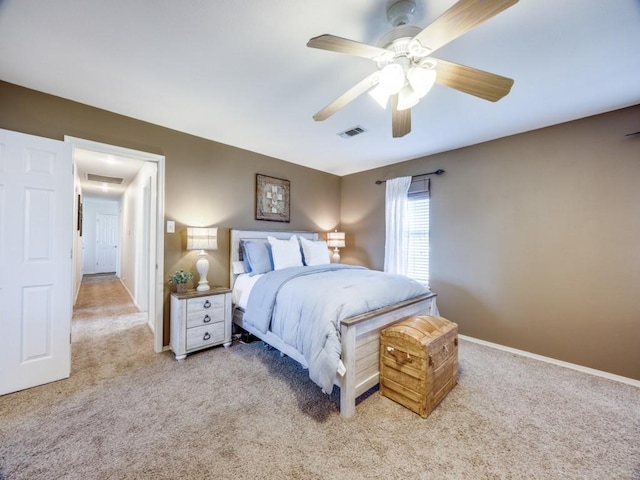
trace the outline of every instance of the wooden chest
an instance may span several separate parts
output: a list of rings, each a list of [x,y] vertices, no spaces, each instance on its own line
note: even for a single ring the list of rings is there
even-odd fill
[[[458,362],[458,328],[456,324],[441,317],[425,316],[410,316],[380,332],[380,393],[424,417],[428,416],[446,395],[457,384]]]

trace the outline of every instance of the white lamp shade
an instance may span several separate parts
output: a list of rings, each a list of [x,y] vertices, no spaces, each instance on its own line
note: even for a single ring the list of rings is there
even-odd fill
[[[368,92],[371,97],[384,109],[386,108],[390,94],[379,84]]]
[[[398,97],[397,110],[401,111],[409,109],[418,104],[419,98],[410,85],[407,85],[399,92]]]
[[[333,231],[335,232],[327,232],[327,243],[328,247],[333,248],[341,248],[345,247],[345,233],[343,232]]]
[[[405,82],[404,70],[402,66],[396,63],[390,63],[383,68],[380,72],[380,77],[379,86],[390,95],[397,94],[402,88]]]
[[[407,79],[411,87],[417,96],[420,98],[424,97],[434,85],[437,75],[435,70],[414,66],[407,71]]]
[[[207,228],[187,227],[187,250],[218,250],[217,239],[217,228]]]

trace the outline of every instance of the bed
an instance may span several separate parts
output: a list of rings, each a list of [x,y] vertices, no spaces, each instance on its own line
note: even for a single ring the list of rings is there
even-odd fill
[[[356,399],[379,383],[379,331],[406,316],[437,314],[435,299],[436,295],[429,291],[422,291],[415,296],[395,303],[341,319],[339,323],[339,365],[332,377],[332,385],[337,385],[340,389],[340,413],[342,417],[352,417],[355,413]],[[233,290],[234,302],[233,323],[309,369],[309,363],[303,354],[295,347],[288,343],[270,327],[265,331],[246,319],[245,315],[251,307],[246,300],[252,296],[247,294],[259,280],[243,275],[244,269],[243,244],[265,242],[269,236],[282,241],[290,240],[293,235],[315,243],[320,239],[316,232],[292,231],[265,231],[232,229],[230,243],[230,285]],[[343,268],[339,266],[329,266],[328,269]],[[344,268],[359,268],[345,266]]]

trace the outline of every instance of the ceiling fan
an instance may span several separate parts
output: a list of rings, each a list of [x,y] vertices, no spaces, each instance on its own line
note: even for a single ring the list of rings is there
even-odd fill
[[[371,59],[377,63],[378,70],[369,75],[335,100],[313,115],[314,120],[321,122],[367,91],[384,109],[390,99],[392,114],[392,134],[394,138],[402,137],[411,132],[411,110],[430,89],[436,83],[494,102],[499,100],[509,93],[514,81],[505,77],[432,57],[433,52],[506,9],[516,4],[519,0],[460,0],[424,29],[408,24],[415,11],[415,2],[411,0],[401,0],[388,7],[387,16],[394,28],[381,38],[379,47],[327,34],[312,38],[307,43],[308,47],[348,54]]]

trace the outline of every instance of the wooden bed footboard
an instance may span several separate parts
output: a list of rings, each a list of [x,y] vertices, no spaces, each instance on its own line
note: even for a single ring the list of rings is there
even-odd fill
[[[356,399],[361,395],[379,383],[379,334],[381,330],[405,317],[413,315],[428,315],[436,313],[435,304],[435,294],[431,293],[395,305],[357,316],[345,319],[341,323],[342,360],[346,368],[346,373],[342,377],[337,376],[337,383],[340,388],[340,413],[342,417],[348,418],[355,414]]]
[[[347,369],[343,376],[337,375],[335,383],[340,389],[340,415],[345,418],[353,416],[355,412],[356,399],[361,395],[379,383],[379,334],[381,330],[407,316],[435,314],[435,294],[429,293],[397,304],[343,320],[341,324],[342,361]],[[244,324],[241,312],[236,310],[233,316],[234,323],[304,366],[308,367],[304,358],[299,352],[270,332],[264,334],[248,325]]]

